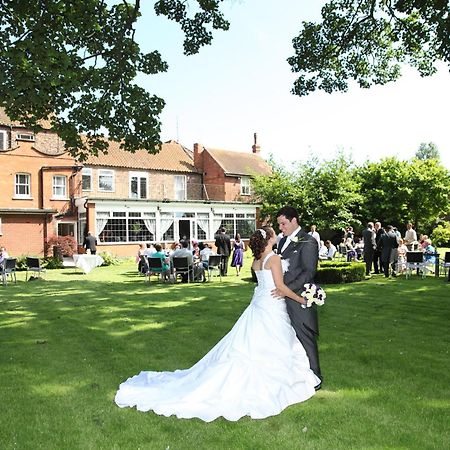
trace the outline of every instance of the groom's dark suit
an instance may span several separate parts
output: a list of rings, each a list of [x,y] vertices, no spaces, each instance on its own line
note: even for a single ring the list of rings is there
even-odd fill
[[[298,242],[291,241],[282,253],[281,250],[287,238],[281,239],[278,246],[278,252],[284,260],[289,260],[289,266],[284,275],[284,282],[288,287],[299,295],[301,294],[305,283],[313,283],[318,261],[318,244],[316,239],[306,233],[301,229],[297,234]],[[314,303],[311,307],[306,308],[302,308],[300,303],[286,297],[286,307],[293,327],[309,358],[311,370],[321,379],[321,375],[316,337],[319,335],[317,311],[317,307]]]

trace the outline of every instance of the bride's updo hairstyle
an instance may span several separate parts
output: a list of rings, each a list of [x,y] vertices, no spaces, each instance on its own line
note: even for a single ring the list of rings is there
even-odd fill
[[[265,249],[270,238],[274,235],[274,230],[270,227],[267,226],[260,228],[255,231],[250,238],[249,245],[252,251],[254,258],[260,259],[261,255]]]

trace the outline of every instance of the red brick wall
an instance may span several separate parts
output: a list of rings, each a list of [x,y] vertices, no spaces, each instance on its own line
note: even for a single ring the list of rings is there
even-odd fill
[[[41,256],[44,252],[44,216],[39,216],[31,215],[27,216],[19,215],[4,215],[2,218],[2,236],[0,236],[0,244],[5,246],[10,256],[17,257],[22,255]]]

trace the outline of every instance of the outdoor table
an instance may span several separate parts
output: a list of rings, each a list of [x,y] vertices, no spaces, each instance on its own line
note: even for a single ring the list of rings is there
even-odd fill
[[[80,255],[73,255],[74,263],[76,267],[81,269],[86,274],[92,271],[94,268],[102,265],[104,261],[102,257],[97,255],[78,254]]]

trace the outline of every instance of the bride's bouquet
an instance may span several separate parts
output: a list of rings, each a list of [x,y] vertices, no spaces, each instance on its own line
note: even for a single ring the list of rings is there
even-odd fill
[[[312,283],[304,283],[304,289],[301,293],[300,296],[304,297],[307,301],[306,305],[302,304],[302,308],[311,307],[313,303],[319,305],[323,305],[325,302],[326,294],[324,290],[319,286]]]

